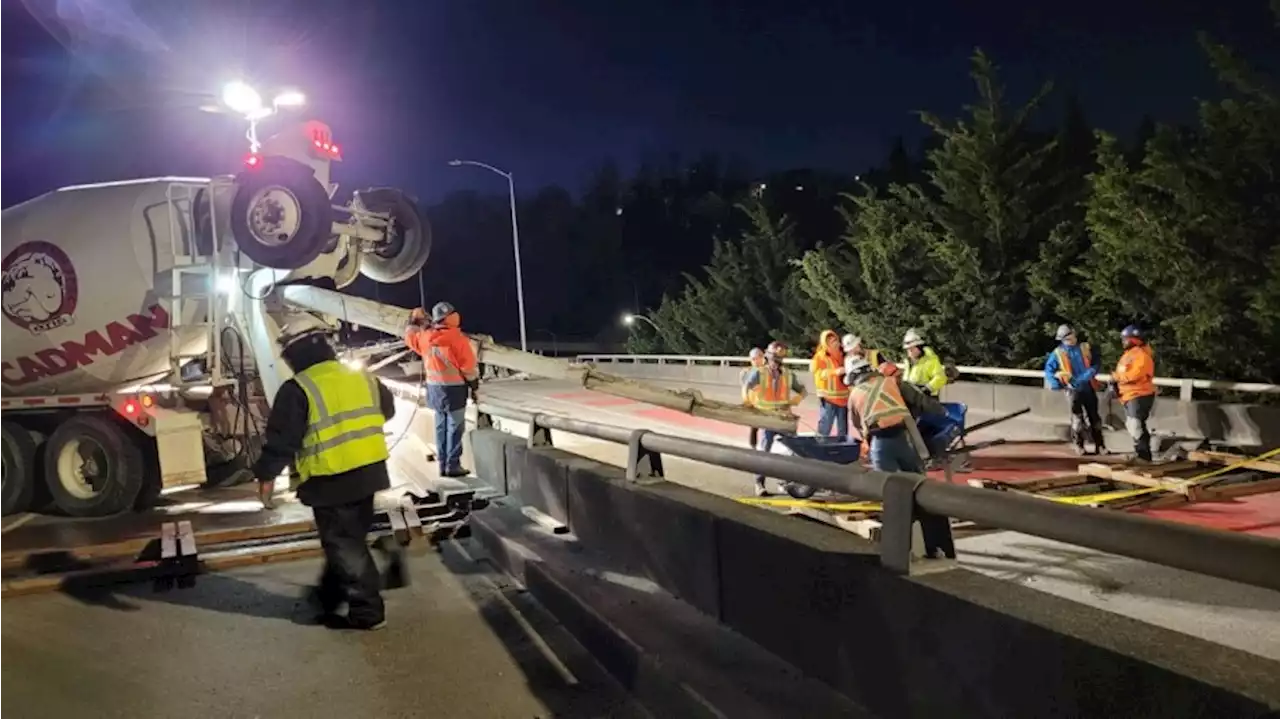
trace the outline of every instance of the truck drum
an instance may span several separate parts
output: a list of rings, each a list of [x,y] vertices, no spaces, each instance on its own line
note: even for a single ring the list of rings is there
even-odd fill
[[[389,213],[393,222],[393,227],[382,246],[362,258],[361,273],[372,280],[382,283],[397,283],[415,276],[427,262],[432,248],[432,235],[430,225],[415,201],[403,192],[392,188],[371,188],[355,193],[364,207],[369,210],[381,213]]]
[[[82,414],[73,416],[58,426],[46,442],[44,452],[44,468],[45,480],[57,508],[69,515],[79,517],[107,516],[130,510],[134,505],[144,485],[146,468],[142,451],[125,426],[111,414]]]
[[[295,269],[305,266],[321,255],[331,236],[334,215],[327,192],[306,166],[283,158],[273,158],[257,170],[243,172],[237,176],[235,193],[230,208],[230,226],[238,247],[252,260],[258,264],[277,269]]]
[[[3,451],[3,473],[0,482],[2,489],[2,512],[4,516],[27,511],[31,508],[35,495],[35,463],[37,448],[36,443],[25,429],[16,423],[8,420],[0,422],[0,435]]]

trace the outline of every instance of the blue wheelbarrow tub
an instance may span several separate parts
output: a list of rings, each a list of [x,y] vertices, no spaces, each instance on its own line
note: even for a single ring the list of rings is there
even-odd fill
[[[860,439],[840,440],[833,438],[810,435],[790,436],[778,435],[774,441],[780,443],[793,454],[800,457],[839,464],[850,464],[860,460],[862,443]]]

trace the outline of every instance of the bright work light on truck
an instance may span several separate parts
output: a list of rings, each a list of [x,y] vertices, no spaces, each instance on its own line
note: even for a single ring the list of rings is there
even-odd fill
[[[282,107],[299,107],[305,105],[306,99],[304,94],[295,90],[288,90],[277,95],[272,102],[273,107],[279,108]]]
[[[223,103],[232,111],[247,116],[255,115],[262,110],[262,100],[258,92],[244,82],[236,81],[227,84],[223,89],[222,98]]]

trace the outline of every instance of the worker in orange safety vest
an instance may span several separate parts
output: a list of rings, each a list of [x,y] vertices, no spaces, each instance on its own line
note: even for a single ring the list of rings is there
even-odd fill
[[[1126,414],[1126,427],[1135,443],[1135,455],[1141,461],[1148,462],[1152,461],[1151,437],[1147,422],[1153,409],[1156,396],[1155,377],[1155,363],[1152,349],[1147,343],[1140,328],[1131,325],[1124,328],[1121,335],[1125,351],[1112,374],[1112,379]]]
[[[856,359],[848,363],[846,381],[850,389],[850,409],[856,416],[864,441],[870,444],[869,455],[873,468],[879,471],[924,473],[920,457],[912,443],[907,423],[914,420],[897,376],[887,377],[875,370],[865,360]]]
[[[465,429],[465,413],[468,394],[474,396],[479,384],[477,360],[469,339],[460,329],[460,315],[449,302],[440,302],[433,307],[429,325],[424,308],[413,309],[405,334],[406,345],[424,359],[428,406],[435,415],[436,454],[441,477],[463,477],[470,473],[461,466],[463,436]]]
[[[828,329],[821,332],[817,348],[811,361],[810,367],[819,401],[819,416],[816,433],[823,437],[833,436],[841,441],[848,440],[848,414],[849,388],[844,381],[844,357],[839,338],[835,331]]]
[[[1044,366],[1045,388],[1066,393],[1071,414],[1070,435],[1078,455],[1087,454],[1085,447],[1086,431],[1094,444],[1094,454],[1104,454],[1106,450],[1104,442],[1097,391],[1102,385],[1097,378],[1100,362],[1099,352],[1087,342],[1080,342],[1076,332],[1070,325],[1063,324],[1058,328],[1055,337],[1060,345],[1047,355]]]
[[[788,410],[801,402],[806,394],[806,389],[795,374],[785,367],[783,361],[787,353],[787,348],[783,343],[774,341],[769,344],[765,352],[766,365],[762,367],[752,368],[748,373],[743,386],[747,392],[755,391],[752,401],[757,409],[773,412]],[[759,451],[769,452],[777,435],[775,431],[764,429],[760,436]],[[755,477],[755,490],[758,497],[768,495],[763,474]]]

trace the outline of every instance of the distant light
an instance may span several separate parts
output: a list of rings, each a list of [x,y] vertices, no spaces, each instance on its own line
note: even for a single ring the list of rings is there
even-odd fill
[[[252,87],[241,81],[227,83],[223,90],[222,97],[223,103],[232,111],[246,115],[252,115],[262,110],[262,103],[261,96]]]
[[[219,294],[228,295],[232,294],[237,288],[237,281],[234,274],[228,274],[218,277],[216,284],[216,289]]]
[[[768,188],[767,183],[760,183],[759,188],[760,190],[764,190]]]
[[[337,144],[333,144],[330,148],[331,153],[334,155],[338,155],[340,152],[339,146]]]
[[[629,326],[633,324],[635,320],[635,316],[629,313],[622,316],[622,320],[623,324]]]
[[[461,160],[459,160],[455,159],[448,162],[449,166],[459,166],[463,164]]]
[[[859,181],[861,180],[861,176],[859,175],[855,175],[854,177],[855,181]]]
[[[250,153],[245,156],[244,163],[245,167],[249,169],[256,169],[260,167],[262,163],[262,158],[260,154],[256,153]]]
[[[289,90],[281,93],[275,97],[272,104],[276,107],[298,107],[304,105],[306,101],[305,95],[298,91],[294,90]]]
[[[796,185],[795,188],[796,191],[803,191],[804,189],[803,185]]]
[[[623,213],[623,208],[619,207],[617,207],[615,211],[615,215],[620,217]]]

